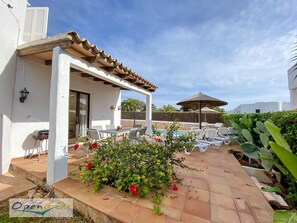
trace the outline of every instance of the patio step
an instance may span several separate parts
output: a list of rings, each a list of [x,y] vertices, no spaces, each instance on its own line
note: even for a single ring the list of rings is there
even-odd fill
[[[22,176],[20,176],[11,172],[9,172],[0,176],[0,202],[6,201],[7,200],[12,197],[15,197],[25,195],[27,191],[36,187],[36,185]]]
[[[45,175],[39,172],[34,171],[26,169],[26,166],[22,166],[17,160],[18,159],[13,159],[11,162],[9,169],[9,172],[17,176],[21,176],[27,179],[37,185],[39,185],[42,187],[44,187],[46,183],[46,179]]]

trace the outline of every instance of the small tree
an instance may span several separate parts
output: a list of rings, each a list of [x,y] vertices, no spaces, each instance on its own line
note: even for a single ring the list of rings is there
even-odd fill
[[[174,112],[178,111],[178,109],[174,107],[173,106],[168,104],[169,105],[164,105],[163,107],[159,109],[159,111],[170,112]]]

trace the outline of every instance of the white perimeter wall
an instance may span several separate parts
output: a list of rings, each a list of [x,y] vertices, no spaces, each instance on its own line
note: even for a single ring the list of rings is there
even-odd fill
[[[51,68],[40,63],[42,62],[24,58],[18,58],[18,69],[15,90],[12,131],[12,157],[19,157],[25,155],[25,150],[33,149],[35,141],[31,134],[34,130],[49,129],[49,108],[50,92]],[[70,89],[90,94],[90,121],[89,126],[113,124],[116,126],[120,125],[120,112],[117,108],[121,102],[121,94],[119,88],[114,88],[109,85],[105,85],[101,82],[97,82],[71,74],[70,79]],[[19,103],[19,92],[25,84],[30,93],[27,99],[24,103]],[[112,104],[116,108],[113,110],[109,109]]]
[[[288,70],[288,84],[290,92],[290,96],[291,106],[292,109],[297,109],[297,64]]]
[[[4,1],[9,4],[14,8],[10,9],[3,3],[5,2],[0,2],[0,44],[1,42],[0,59],[0,120],[0,175],[7,172],[9,166],[11,155],[10,157],[11,139],[11,125],[12,107],[14,88],[16,69],[16,50],[18,45],[18,41],[22,34],[26,9],[27,0],[9,0],[11,1]]]

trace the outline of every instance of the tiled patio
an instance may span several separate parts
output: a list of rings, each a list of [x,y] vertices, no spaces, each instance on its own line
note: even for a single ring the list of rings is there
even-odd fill
[[[190,156],[179,154],[186,157],[185,163],[191,166],[198,168],[198,172],[181,169],[176,169],[178,176],[184,179],[177,192],[169,188],[163,199],[161,207],[163,214],[162,216],[158,216],[153,213],[152,208],[153,204],[149,196],[145,199],[138,198],[130,195],[124,192],[116,192],[114,188],[106,187],[97,193],[92,192],[92,187],[77,181],[79,171],[78,164],[83,163],[85,159],[78,160],[73,158],[69,158],[69,175],[74,179],[68,178],[59,182],[54,185],[56,195],[62,197],[72,197],[74,200],[74,205],[81,213],[97,222],[110,222],[114,221],[127,222],[139,222],[143,223],[148,222],[188,222],[192,223],[199,222],[203,223],[210,222],[217,223],[224,222],[228,223],[235,222],[239,222],[243,223],[250,222],[268,223],[272,222],[273,213],[272,209],[259,190],[237,161],[232,154],[227,154],[229,149],[236,149],[236,147],[230,146],[224,146],[218,151],[213,149],[209,149],[203,154],[197,151],[192,152]],[[17,169],[22,169],[40,179],[44,179],[46,175],[46,155],[39,160],[18,158],[12,161],[12,165]]]

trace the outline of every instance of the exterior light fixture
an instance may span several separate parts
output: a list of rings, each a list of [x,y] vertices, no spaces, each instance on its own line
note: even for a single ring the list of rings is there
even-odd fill
[[[121,110],[122,108],[122,106],[118,106],[118,110]]]
[[[21,97],[19,99],[21,103],[25,103],[24,102],[27,98],[29,94],[29,92],[26,88],[26,86],[24,89],[20,91],[21,95]]]
[[[110,107],[110,110],[114,110],[115,108],[112,104]]]

